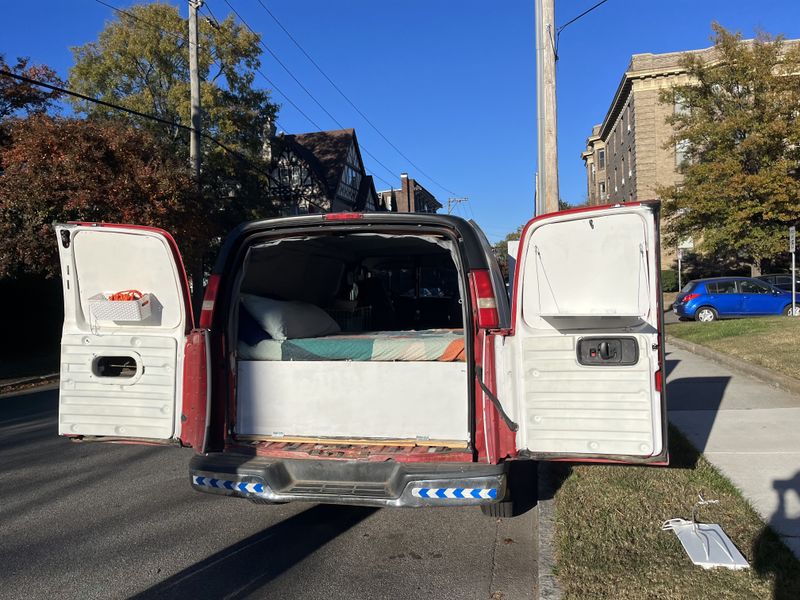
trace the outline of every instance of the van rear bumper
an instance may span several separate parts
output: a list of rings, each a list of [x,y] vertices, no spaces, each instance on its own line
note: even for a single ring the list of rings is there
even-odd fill
[[[241,497],[267,503],[298,501],[385,507],[457,506],[491,504],[502,500],[506,491],[506,470],[504,465],[486,465],[471,463],[402,463],[394,461],[379,462],[296,459],[277,459],[222,453],[194,455],[190,465],[191,484],[197,491]]]

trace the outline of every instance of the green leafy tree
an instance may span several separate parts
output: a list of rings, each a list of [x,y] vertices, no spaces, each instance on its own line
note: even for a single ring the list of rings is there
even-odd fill
[[[268,124],[276,118],[277,106],[271,103],[269,93],[255,86],[255,77],[260,64],[260,38],[237,23],[231,15],[220,23],[200,20],[198,41],[201,106],[203,114],[203,132],[217,139],[246,157],[245,162],[207,140],[203,141],[203,193],[218,202],[214,217],[224,229],[243,219],[271,215],[271,207],[263,205],[261,154]],[[156,3],[132,5],[117,19],[108,22],[96,41],[72,49],[76,61],[69,74],[70,86],[84,94],[183,125],[190,125],[190,102],[188,25],[173,5]],[[78,99],[71,99],[77,112],[93,117],[129,120],[137,126],[149,130],[156,139],[173,147],[177,155],[188,157],[188,132]]]
[[[34,115],[24,119],[11,120],[10,126],[12,143],[0,148],[0,162],[6,166],[0,180],[0,278],[30,275],[57,276],[59,269],[56,240],[51,223],[77,220],[144,224],[165,228],[173,233],[187,258],[192,259],[203,252],[210,234],[206,213],[208,209],[199,198],[184,162],[146,131],[119,122],[55,118],[44,115]]]
[[[244,220],[275,215],[276,209],[266,198],[266,168],[261,156],[269,126],[276,116],[277,106],[271,103],[269,93],[254,86],[260,63],[260,37],[235,22],[232,15],[221,22],[200,20],[198,44],[201,106],[203,114],[203,132],[236,151],[234,155],[207,140],[203,141],[201,188],[214,234],[209,238],[206,264],[216,242],[224,232]],[[175,123],[190,125],[190,86],[188,24],[175,7],[167,4],[154,3],[129,6],[116,20],[108,22],[96,41],[72,49],[76,63],[68,74],[71,86],[82,93]],[[124,119],[149,132],[178,156],[188,159],[188,133],[183,129],[171,127],[82,100],[72,100],[76,110],[93,118]],[[190,265],[193,282],[203,280],[203,260]],[[202,285],[193,285],[195,304],[201,299]]]
[[[667,121],[675,130],[668,144],[682,150],[685,159],[678,168],[684,179],[680,184],[661,188],[659,194],[664,202],[667,243],[674,244],[687,237],[699,239],[702,252],[723,257],[738,256],[750,264],[753,274],[759,273],[761,261],[787,251],[787,228],[800,219],[800,46],[763,34],[751,41],[744,41],[739,33],[731,33],[714,23],[715,60],[705,61],[695,54],[687,54],[684,63],[690,77],[689,83],[663,91],[660,100],[677,108]]]
[[[85,94],[173,122],[190,125],[189,41],[187,21],[180,16],[175,6],[155,3],[129,6],[116,20],[108,22],[96,41],[72,49],[75,62],[69,73],[69,81],[73,88]],[[204,131],[255,156],[259,154],[266,124],[276,115],[276,106],[270,103],[268,92],[254,86],[256,71],[260,66],[260,37],[238,24],[230,16],[220,23],[199,20],[198,48],[201,102],[204,119]],[[76,110],[88,115],[118,118],[122,116],[118,111],[79,99],[71,99]],[[167,131],[162,124],[128,115],[140,126],[152,129],[157,138],[178,137],[179,131]]]

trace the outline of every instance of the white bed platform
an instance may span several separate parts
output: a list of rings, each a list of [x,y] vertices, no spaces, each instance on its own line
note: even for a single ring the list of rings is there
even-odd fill
[[[469,441],[468,413],[467,366],[464,362],[361,362],[339,361],[238,361],[236,434],[269,437],[333,437]]]

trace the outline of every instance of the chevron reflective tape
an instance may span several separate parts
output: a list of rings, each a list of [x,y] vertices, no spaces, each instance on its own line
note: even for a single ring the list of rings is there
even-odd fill
[[[237,491],[247,493],[264,493],[265,487],[263,483],[253,483],[241,482],[219,479],[202,476],[192,476],[194,485],[220,489],[226,489],[232,491]]]
[[[497,488],[412,488],[412,495],[419,498],[438,499],[497,499]]]

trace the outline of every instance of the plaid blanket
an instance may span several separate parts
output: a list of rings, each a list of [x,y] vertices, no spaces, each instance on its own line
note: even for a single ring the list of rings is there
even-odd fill
[[[375,332],[353,334],[340,334],[317,338],[289,339],[283,341],[268,339],[251,346],[240,340],[238,347],[239,358],[245,360],[261,360],[284,361],[300,360],[307,361],[319,360],[382,361],[465,361],[463,330],[443,329],[432,330]]]

